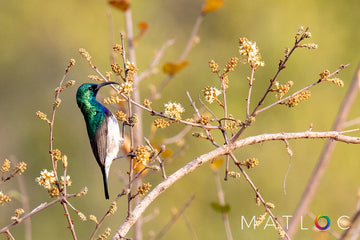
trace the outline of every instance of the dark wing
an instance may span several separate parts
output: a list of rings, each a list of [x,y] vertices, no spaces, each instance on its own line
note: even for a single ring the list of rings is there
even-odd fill
[[[107,121],[107,117],[105,112],[102,122],[99,127],[99,128],[95,130],[95,136],[93,141],[91,141],[91,146],[96,159],[99,165],[102,169],[104,168],[106,155],[107,143],[107,136],[108,132]]]

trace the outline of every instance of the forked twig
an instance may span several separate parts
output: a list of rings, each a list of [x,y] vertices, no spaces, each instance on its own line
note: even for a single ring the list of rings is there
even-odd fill
[[[324,147],[320,156],[317,164],[308,183],[304,192],[293,215],[292,220],[289,225],[288,231],[287,231],[290,237],[294,236],[297,230],[300,223],[300,216],[304,216],[308,209],[308,207],[312,200],[320,183],[321,179],[324,174],[327,167],[329,163],[337,141],[328,140]],[[343,125],[346,119],[359,90],[360,72],[360,64],[356,71],[347,93],[341,105],[335,122],[332,128],[335,131],[340,131],[343,129]]]

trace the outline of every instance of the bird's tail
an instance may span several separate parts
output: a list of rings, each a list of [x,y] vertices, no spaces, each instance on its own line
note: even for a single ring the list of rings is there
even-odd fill
[[[107,180],[108,181],[106,173],[104,168],[102,168],[103,181],[104,185],[105,197],[107,199],[109,199],[108,186]]]

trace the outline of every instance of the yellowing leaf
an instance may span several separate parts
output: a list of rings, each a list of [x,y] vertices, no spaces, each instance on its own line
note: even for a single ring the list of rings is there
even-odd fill
[[[144,33],[148,28],[148,23],[143,21],[142,21],[138,23],[138,27],[139,27],[141,33]]]
[[[178,72],[184,68],[184,67],[188,65],[188,61],[183,61],[175,63],[169,62],[167,62],[163,65],[162,70],[164,73],[169,74],[174,74]]]
[[[134,161],[133,164],[133,170],[137,173],[144,169],[146,167],[143,163]],[[142,176],[146,175],[146,174],[148,171],[148,169],[144,170],[140,175]]]
[[[110,0],[109,3],[112,6],[122,11],[126,11],[130,6],[130,0]]]
[[[222,6],[224,2],[224,0],[206,0],[206,1],[202,9],[202,13],[206,13],[211,12],[216,10]]]
[[[211,169],[216,170],[220,168],[223,163],[223,159],[221,158],[216,158],[218,159],[215,159],[211,162],[210,167]]]

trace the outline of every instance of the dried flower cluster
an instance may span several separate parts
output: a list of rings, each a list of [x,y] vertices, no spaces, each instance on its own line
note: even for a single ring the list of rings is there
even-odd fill
[[[127,96],[131,95],[129,94],[134,91],[133,86],[131,85],[133,85],[131,81],[127,81],[127,82],[122,83],[119,88],[120,93],[126,94]]]
[[[258,165],[259,165],[259,160],[256,158],[249,158],[247,159],[241,163],[241,165],[246,166],[248,169],[253,168]]]
[[[290,107],[294,107],[296,106],[302,101],[309,99],[311,96],[311,92],[309,90],[305,90],[299,93],[294,96],[293,96],[286,101],[279,103],[285,105],[286,105]]]
[[[242,177],[240,176],[242,175],[238,172],[233,171],[229,171],[228,174],[229,177],[238,178]]]
[[[344,86],[344,82],[341,79],[337,78],[329,78],[330,76],[330,71],[326,69],[326,71],[325,69],[322,73],[318,74],[320,75],[320,80],[323,81],[333,82],[335,84],[340,87],[343,87]]]
[[[111,233],[111,229],[110,228],[106,228],[104,233],[98,236],[100,237],[96,238],[99,240],[103,240],[108,238],[109,237]]]
[[[139,164],[145,167],[149,161],[149,160],[151,156],[151,148],[147,146],[140,145],[136,148],[135,153],[134,162],[136,165]]]
[[[51,121],[47,119],[47,115],[40,111],[37,111],[36,114],[38,117],[40,119],[48,123],[49,124],[51,124]]]
[[[5,158],[4,162],[0,170],[2,173],[8,172],[11,166],[11,164],[10,160],[9,160]]]
[[[80,47],[79,52],[84,59],[86,59],[91,66],[93,65],[91,61],[91,56],[86,49],[82,48],[81,49]]]
[[[152,102],[148,99],[144,99],[143,104],[144,106],[150,109],[151,109],[151,106]]]
[[[123,50],[121,45],[117,44],[116,43],[113,47],[114,52],[117,53],[122,53]]]
[[[261,60],[261,56],[259,52],[259,50],[256,44],[256,42],[252,42],[247,39],[246,37],[243,37],[239,39],[239,46],[240,44],[239,51],[240,55],[244,56],[243,63],[249,63],[251,67],[255,69],[260,66],[260,67],[264,66],[264,62],[262,61]]]
[[[52,171],[53,170],[49,171],[45,169],[41,171],[40,176],[41,177],[37,177],[36,180],[40,186],[43,186],[44,188],[49,190],[51,188],[52,184],[55,184],[56,182],[56,180],[54,172]]]
[[[137,188],[137,191],[139,195],[144,196],[151,188],[152,187],[150,183],[143,183],[142,185]]]
[[[275,87],[275,89],[271,91],[273,91],[277,93],[276,96],[276,98],[280,99],[278,100],[282,99],[282,98],[290,89],[293,85],[294,84],[293,81],[289,81],[284,84],[280,84],[280,83],[276,81],[274,85]]]
[[[18,222],[19,220],[20,215],[24,213],[24,210],[21,208],[19,208],[15,210],[14,214],[15,215],[11,217],[11,220],[15,222]]]
[[[224,71],[223,69],[224,73],[226,73],[232,71],[234,71],[235,66],[236,66],[239,59],[236,57],[232,57],[225,66]]]
[[[92,75],[88,75],[88,78],[93,81],[97,81],[102,82],[105,81],[99,77],[100,76]]]
[[[209,66],[211,70],[211,72],[215,73],[219,73],[220,72],[219,67],[219,66],[214,60],[210,60],[209,62]]]
[[[87,219],[85,215],[84,213],[83,215],[83,213],[79,211],[80,212],[77,212],[78,215],[81,221],[86,221]]]
[[[117,210],[117,205],[116,201],[113,201],[111,204],[110,208],[109,209],[109,213],[113,215],[114,215]]]
[[[116,95],[117,96],[113,96],[105,98],[104,101],[105,104],[122,104],[122,103],[127,100],[125,100]]]
[[[114,73],[118,75],[120,75],[122,71],[122,70],[119,64],[115,63],[113,63],[112,65],[111,63],[111,68]]]
[[[115,117],[118,118],[116,119],[122,122],[128,122],[127,116],[126,113],[125,113],[122,111],[117,110],[115,113]]]
[[[171,118],[175,118],[176,120],[180,120],[181,118],[181,114],[186,110],[178,103],[174,103],[170,102],[166,104],[165,105],[165,110],[164,115]]]
[[[203,91],[204,96],[206,101],[210,103],[211,103],[215,100],[217,100],[217,95],[218,97],[221,93],[222,92],[214,87],[208,87],[210,86],[206,87],[205,88]]]
[[[170,124],[168,121],[167,121],[161,118],[154,120],[154,122],[153,123],[156,128],[165,128],[171,125]]]
[[[5,194],[0,191],[0,204],[3,205],[6,203],[11,201],[11,198]]]
[[[59,190],[57,186],[56,185],[57,180],[56,179],[54,171],[49,171],[45,169],[41,171],[40,176],[35,179],[38,184],[48,190],[48,192],[51,197],[55,197],[59,196]],[[63,176],[61,176],[61,179],[60,184],[63,186],[71,186],[72,183],[70,179],[70,176],[66,176],[66,178]]]

